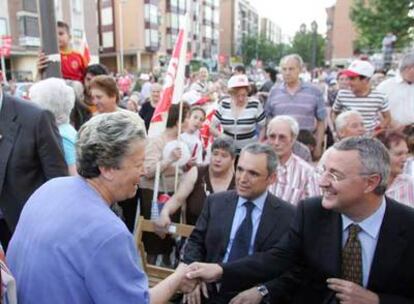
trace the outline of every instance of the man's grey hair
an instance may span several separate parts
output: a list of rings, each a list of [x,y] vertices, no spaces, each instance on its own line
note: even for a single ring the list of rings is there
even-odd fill
[[[296,139],[299,133],[299,125],[297,121],[294,117],[287,115],[280,115],[272,118],[268,124],[268,130],[270,129],[269,126],[274,123],[279,122],[284,122],[288,124],[290,128],[293,138]]]
[[[94,178],[100,175],[100,167],[112,168],[119,169],[121,163],[125,156],[129,153],[131,144],[137,141],[145,140],[145,134],[143,130],[138,128],[126,113],[118,112],[100,114],[94,117],[84,124],[79,131],[78,138],[76,145],[77,170],[80,176],[87,178]]]
[[[75,102],[75,92],[70,86],[66,85],[65,81],[61,79],[57,78],[47,78],[49,79],[42,80],[34,84],[30,87],[29,94],[31,100],[42,108],[48,110],[53,113],[55,119],[58,126],[64,124],[69,123],[70,119],[70,114],[74,106]]]
[[[280,66],[281,66],[287,61],[291,59],[294,59],[299,65],[300,70],[303,67],[304,63],[302,57],[298,54],[294,53],[296,54],[290,54],[283,57],[282,58],[280,61]]]
[[[386,191],[388,179],[390,171],[390,158],[389,153],[385,146],[377,139],[361,136],[363,137],[352,137],[341,140],[333,146],[336,150],[343,151],[351,151],[356,150],[359,154],[360,161],[363,168],[363,174],[379,174],[380,178],[380,182],[373,192],[378,195],[383,195]]]
[[[346,111],[339,114],[335,120],[335,129],[339,131],[346,127],[348,120],[351,116],[358,116],[362,121],[363,119],[363,118],[361,114],[357,111],[353,110],[348,110],[350,111]]]
[[[275,173],[277,168],[278,163],[278,159],[277,156],[270,145],[266,144],[257,143],[253,143],[246,146],[241,150],[241,154],[240,155],[246,152],[256,155],[261,154],[266,154],[267,158],[267,170],[269,175]]]
[[[411,52],[404,55],[400,62],[399,67],[400,72],[401,72],[405,69],[411,66],[414,66],[414,52]]]

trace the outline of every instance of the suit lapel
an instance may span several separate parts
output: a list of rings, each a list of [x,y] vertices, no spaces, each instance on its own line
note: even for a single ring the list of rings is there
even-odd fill
[[[270,194],[268,194],[265,202],[263,207],[263,211],[261,216],[260,221],[256,235],[254,247],[254,252],[260,249],[262,244],[264,243],[271,232],[275,230],[275,227],[278,223],[277,210],[279,206],[277,200],[272,200]]]
[[[394,272],[396,268],[395,264],[399,262],[401,254],[402,254],[407,244],[407,240],[403,237],[404,227],[398,224],[399,221],[398,214],[395,209],[397,203],[394,203],[387,199],[386,202],[386,209],[381,227],[377,244],[371,267],[368,283],[368,289],[377,290],[379,286],[384,286],[386,280],[389,280],[389,276]],[[390,250],[390,244],[392,244],[392,248]]]
[[[7,165],[14,143],[17,137],[17,135],[20,125],[15,119],[17,115],[14,106],[13,101],[8,97],[4,94],[2,108],[0,112],[0,136],[1,134],[0,143],[0,192],[1,194],[4,181]]]
[[[217,218],[219,219],[218,223],[220,226],[224,237],[223,242],[219,244],[220,248],[219,253],[220,251],[221,258],[223,258],[229,241],[234,216],[237,204],[238,198],[236,191],[232,191],[231,194],[226,197],[225,202],[222,206],[220,214]]]
[[[342,237],[342,220],[340,215],[334,212],[327,210],[325,210],[326,213],[319,223],[315,223],[315,225],[322,225],[320,241],[315,243],[318,249],[318,256],[323,262],[324,266],[324,270],[328,275],[332,275],[334,277],[340,277],[341,273],[341,259]]]

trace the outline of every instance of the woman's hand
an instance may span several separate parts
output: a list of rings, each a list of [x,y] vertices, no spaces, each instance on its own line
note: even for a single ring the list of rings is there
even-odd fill
[[[182,151],[180,147],[176,147],[178,148],[173,149],[170,154],[170,159],[174,161],[174,162],[179,160],[180,159],[182,155]]]

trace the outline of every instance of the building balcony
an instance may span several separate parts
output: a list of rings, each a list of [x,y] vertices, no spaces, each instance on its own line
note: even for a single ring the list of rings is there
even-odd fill
[[[40,38],[38,37],[22,36],[20,37],[19,38],[19,45],[22,46],[36,47],[40,47],[41,43]]]

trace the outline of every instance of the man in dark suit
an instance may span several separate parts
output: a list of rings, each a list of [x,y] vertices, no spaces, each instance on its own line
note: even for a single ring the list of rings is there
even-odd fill
[[[389,173],[389,156],[385,147],[376,139],[360,137],[351,137],[335,144],[325,157],[319,185],[325,190],[322,198],[312,198],[304,201],[298,206],[297,215],[289,232],[275,248],[265,253],[249,257],[230,264],[194,264],[192,273],[187,274],[189,278],[199,277],[210,282],[222,277],[222,287],[226,290],[240,290],[248,285],[273,279],[272,284],[265,283],[269,290],[269,300],[274,303],[293,296],[291,303],[379,303],[414,303],[414,293],[414,209],[384,197]],[[232,300],[230,304],[257,303],[254,290],[247,290]],[[244,278],[236,283],[235,278]]]
[[[55,177],[68,175],[67,168],[61,147],[61,141],[54,117],[50,112],[41,109],[27,101],[18,99],[3,93],[0,87],[0,214],[0,241],[6,249],[9,240],[18,220],[24,204],[31,194],[48,179]]]
[[[204,262],[230,262],[252,253],[267,251],[279,241],[288,229],[294,214],[294,207],[290,204],[279,199],[267,192],[267,187],[275,182],[276,176],[277,157],[270,146],[262,144],[251,144],[243,149],[236,169],[236,191],[230,191],[212,194],[208,197],[195,227],[185,247],[182,260],[187,264],[197,261]],[[207,303],[227,303],[236,294],[219,292],[215,285],[210,285]],[[186,296],[190,303],[199,303],[200,290],[202,286],[198,286],[192,293]],[[254,286],[253,284],[245,287]]]

